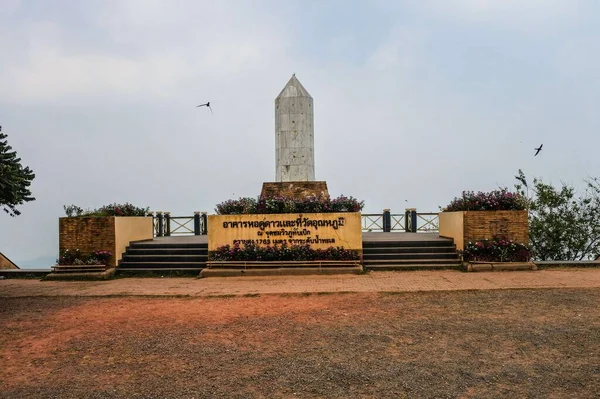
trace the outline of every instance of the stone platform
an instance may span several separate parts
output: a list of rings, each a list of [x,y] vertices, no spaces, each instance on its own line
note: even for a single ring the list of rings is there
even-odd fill
[[[289,181],[285,182],[265,182],[263,185],[260,198],[287,197],[297,199],[305,199],[309,197],[325,197],[329,196],[327,185],[325,181]]]
[[[350,274],[361,274],[363,270],[362,266],[358,265],[346,267],[325,267],[311,266],[306,264],[307,267],[275,267],[247,269],[233,268],[205,268],[200,273],[200,277],[226,277],[259,276],[292,276],[315,275],[327,275]]]
[[[452,239],[441,238],[437,233],[408,233],[400,232],[388,233],[362,232],[363,264],[365,269],[374,270],[458,269],[460,265]],[[166,273],[171,272],[200,272],[208,269],[208,236],[183,236],[154,238],[154,240],[135,243],[131,243],[121,262],[117,271],[130,274],[154,272]],[[326,267],[311,265],[314,274],[331,273],[341,265],[330,265]],[[357,273],[356,265],[345,265],[341,268],[346,273]],[[238,271],[246,269],[259,270],[255,267],[239,267],[236,275],[249,275]],[[268,273],[281,275],[282,271],[272,267]],[[291,271],[290,274],[303,274],[308,273],[303,271]],[[233,275],[229,268],[226,275]],[[300,265],[295,266],[299,269],[305,268]]]

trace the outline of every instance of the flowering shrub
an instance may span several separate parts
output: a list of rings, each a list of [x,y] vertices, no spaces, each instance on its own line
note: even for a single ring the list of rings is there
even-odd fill
[[[73,250],[65,249],[57,260],[57,265],[96,265],[100,264],[107,265],[108,261],[112,255],[110,251],[99,250],[95,251],[90,254],[83,253],[78,249]]]
[[[221,215],[234,214],[252,214],[256,213],[257,205],[257,199],[249,197],[241,198],[236,200],[232,199],[228,200],[217,205],[215,209],[216,213]]]
[[[500,190],[496,190],[485,193],[481,192],[476,193],[471,191],[463,191],[462,197],[454,199],[443,211],[473,211],[496,210],[522,210],[526,209],[527,201],[525,197],[517,193],[510,192],[505,189]]]
[[[531,249],[526,245],[514,242],[501,237],[497,237],[492,240],[486,240],[474,242],[469,242],[461,252],[464,261],[504,262],[528,262],[531,258]]]
[[[217,205],[215,209],[216,213],[220,215],[237,214],[271,214],[294,213],[319,213],[342,212],[360,212],[364,206],[364,201],[359,201],[352,197],[342,196],[331,200],[330,197],[309,197],[302,199],[297,199],[289,197],[276,197],[255,199],[249,197],[226,201]]]
[[[97,260],[101,262],[99,263],[106,265],[112,254],[110,251],[102,250],[98,250],[93,252],[90,256],[91,258],[95,258]]]
[[[209,252],[209,259],[213,261],[304,261],[327,260],[359,260],[359,255],[358,251],[345,249],[341,247],[330,247],[326,249],[312,249],[309,244],[299,245],[293,245],[289,246],[285,243],[278,245],[261,247],[254,244],[241,245],[237,244],[233,246],[227,245],[219,247],[215,250]]]
[[[128,203],[122,204],[118,204],[114,203],[100,207],[100,208],[92,210],[89,209],[84,211],[83,209],[75,205],[63,206],[65,212],[68,217],[81,216],[145,216],[148,214],[149,208],[140,208]]]

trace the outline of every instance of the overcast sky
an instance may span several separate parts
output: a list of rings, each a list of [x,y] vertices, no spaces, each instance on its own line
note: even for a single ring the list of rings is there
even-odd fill
[[[350,195],[366,201],[365,212],[376,213],[387,207],[400,214],[408,205],[422,211],[436,211],[465,190],[488,190],[512,185],[518,169],[549,182],[579,185],[586,176],[600,176],[600,26],[598,1],[557,0],[281,1],[152,1],[148,0],[82,1],[35,1],[3,0],[0,9],[0,125],[24,163],[37,173],[31,189],[37,200],[21,207],[22,215],[15,218],[0,213],[0,251],[17,263],[43,257],[36,266],[45,267],[58,251],[58,220],[66,203],[90,208],[121,201],[187,216],[196,211],[213,212],[215,204],[233,197],[259,195],[262,182],[275,180],[274,99],[294,72],[314,98],[316,179],[327,181],[331,195]],[[214,113],[195,105],[211,100]],[[534,148],[544,143],[543,152],[534,158]]]

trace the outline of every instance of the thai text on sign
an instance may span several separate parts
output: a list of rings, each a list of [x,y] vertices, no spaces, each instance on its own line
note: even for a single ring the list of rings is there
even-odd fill
[[[219,215],[209,216],[208,225],[209,250],[213,250],[222,245],[246,244],[251,243],[262,246],[287,244],[292,245],[299,245],[308,244],[314,248],[342,247],[348,249],[362,249],[362,243],[360,213],[313,213],[309,214],[276,214],[228,215]]]

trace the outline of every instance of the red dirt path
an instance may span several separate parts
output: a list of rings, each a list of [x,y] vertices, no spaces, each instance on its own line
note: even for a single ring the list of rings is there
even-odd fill
[[[597,397],[600,387],[600,289],[538,289],[384,294],[380,293],[244,296],[229,298],[154,298],[134,297],[100,298],[61,297],[45,298],[4,298],[0,303],[0,398],[92,398],[315,397]]]

